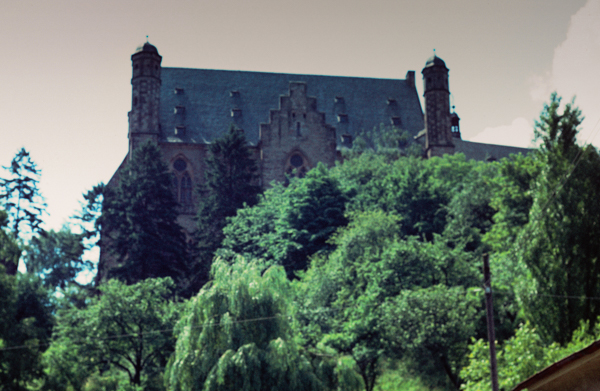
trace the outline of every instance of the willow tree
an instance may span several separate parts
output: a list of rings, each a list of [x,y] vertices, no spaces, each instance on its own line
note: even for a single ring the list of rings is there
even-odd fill
[[[339,363],[322,355],[312,355],[304,351],[297,342],[294,323],[291,319],[291,305],[288,298],[290,287],[282,267],[272,267],[262,274],[264,267],[254,262],[249,263],[240,258],[232,266],[218,259],[213,265],[214,280],[204,287],[197,296],[191,299],[175,331],[177,339],[176,349],[168,364],[165,379],[167,388],[171,390],[239,390],[250,391],[359,389],[360,381],[352,370],[344,365],[347,361],[343,360]]]

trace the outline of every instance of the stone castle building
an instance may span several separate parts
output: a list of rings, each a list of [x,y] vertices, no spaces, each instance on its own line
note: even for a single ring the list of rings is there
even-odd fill
[[[193,190],[203,179],[208,145],[232,126],[243,131],[257,159],[261,184],[285,180],[285,175],[295,169],[301,174],[322,162],[331,167],[338,158],[340,149],[350,147],[354,138],[363,131],[377,129],[382,125],[398,127],[410,133],[423,147],[427,157],[459,152],[477,160],[496,159],[527,150],[519,148],[469,142],[461,139],[458,116],[450,111],[449,71],[443,60],[436,56],[430,57],[423,70],[425,111],[421,106],[415,83],[415,71],[408,71],[404,79],[385,79],[198,69],[160,67],[162,58],[155,46],[145,42],[132,56],[132,107],[129,113],[129,153],[107,186],[114,185],[122,168],[135,148],[148,139],[158,144],[166,161],[173,173],[177,199],[181,205],[180,223],[189,232],[194,231],[195,195]]]

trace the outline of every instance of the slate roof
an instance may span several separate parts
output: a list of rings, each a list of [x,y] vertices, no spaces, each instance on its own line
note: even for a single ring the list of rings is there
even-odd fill
[[[499,160],[513,154],[520,154],[525,155],[532,151],[532,149],[526,148],[492,144],[480,143],[468,141],[460,139],[452,139],[455,147],[455,153],[463,153],[467,159],[472,159],[480,161],[491,160]]]
[[[161,72],[160,117],[161,139],[171,142],[206,143],[220,136],[233,124],[243,129],[249,142],[255,145],[259,140],[259,124],[268,122],[270,109],[279,109],[279,96],[289,94],[289,81],[306,81],[308,96],[317,97],[317,110],[325,113],[326,122],[335,127],[339,145],[343,134],[348,134],[354,137],[362,130],[371,130],[381,124],[389,125],[393,123],[415,135],[424,128],[423,113],[414,83],[403,79],[384,79],[239,71],[179,68],[164,67]],[[174,132],[177,126],[185,126],[185,131]]]

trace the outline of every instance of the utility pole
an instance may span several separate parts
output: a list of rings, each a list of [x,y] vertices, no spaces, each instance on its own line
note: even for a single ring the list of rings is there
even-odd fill
[[[493,312],[493,305],[491,283],[491,278],[489,266],[489,256],[487,253],[483,255],[483,260],[484,266],[483,270],[484,274],[484,286],[486,302],[488,337],[490,353],[491,380],[492,382],[492,391],[499,391],[497,368],[496,354],[495,343],[495,336]]]

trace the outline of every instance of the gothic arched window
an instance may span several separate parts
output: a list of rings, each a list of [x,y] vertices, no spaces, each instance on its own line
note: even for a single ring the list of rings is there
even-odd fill
[[[189,172],[188,164],[183,158],[178,158],[172,163],[173,171],[173,185],[176,201],[183,206],[190,206],[192,203],[192,188],[193,190],[192,178]]]
[[[295,176],[300,178],[304,177],[310,168],[307,161],[305,157],[303,157],[299,152],[295,152],[290,155],[287,162],[285,171],[286,175],[286,184],[287,182],[287,177],[291,176]]]
[[[181,179],[180,202],[183,205],[187,205],[191,204],[192,200],[192,181],[190,175],[186,172],[182,175]]]

